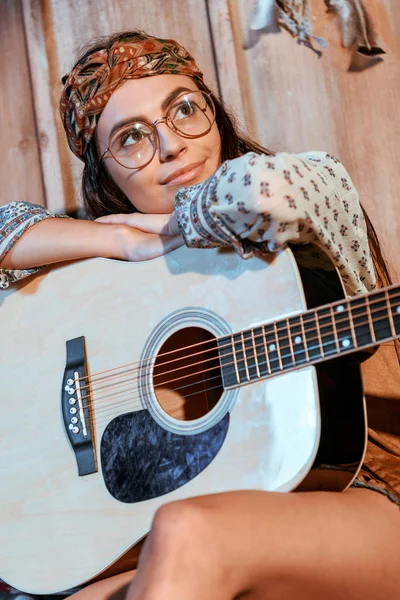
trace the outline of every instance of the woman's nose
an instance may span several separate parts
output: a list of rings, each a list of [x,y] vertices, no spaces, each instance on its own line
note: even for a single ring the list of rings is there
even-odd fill
[[[159,148],[160,160],[163,162],[171,160],[175,158],[183,151],[187,148],[187,140],[174,131],[164,122],[157,125],[158,138],[159,142]]]

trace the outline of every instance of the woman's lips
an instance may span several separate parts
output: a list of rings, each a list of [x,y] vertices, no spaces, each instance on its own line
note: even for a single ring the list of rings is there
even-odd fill
[[[194,163],[176,171],[171,174],[165,181],[162,185],[171,186],[175,186],[182,185],[188,183],[200,175],[204,165],[204,161],[200,163]]]

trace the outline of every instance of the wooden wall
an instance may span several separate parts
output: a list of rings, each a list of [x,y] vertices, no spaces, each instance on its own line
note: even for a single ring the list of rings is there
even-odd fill
[[[274,150],[285,151],[326,150],[338,157],[347,168],[359,192],[361,200],[375,226],[386,254],[392,264],[395,277],[400,278],[400,197],[398,182],[400,159],[400,121],[398,114],[400,99],[400,7],[398,0],[364,0],[379,33],[379,41],[387,53],[383,62],[362,72],[348,72],[350,53],[341,48],[339,32],[335,22],[326,16],[324,0],[311,0],[314,34],[327,39],[328,45],[320,60],[309,48],[300,45],[286,32],[261,36],[257,44],[249,50],[244,50],[250,16],[248,0],[211,0],[210,5],[214,6],[214,33],[217,38],[221,30],[232,33],[233,40],[230,45],[216,44],[217,55],[222,65],[235,61],[241,94],[241,104],[247,124],[262,144]],[[227,68],[219,68],[222,92],[230,89],[232,76]],[[227,91],[226,99],[233,97]]]
[[[0,142],[1,146],[0,175],[0,204],[5,204],[13,200],[25,200],[44,205],[45,201],[40,164],[40,155],[32,101],[32,93],[20,2],[13,0],[0,0],[0,74],[1,88],[0,117]]]
[[[396,113],[400,97],[400,6],[397,0],[366,0],[387,56],[382,63],[362,72],[348,73],[349,53],[341,48],[336,24],[325,16],[324,0],[312,0],[314,33],[327,39],[328,47],[320,60],[308,49],[299,45],[286,32],[262,36],[252,49],[243,50],[252,4],[247,0],[156,0],[141,2],[126,0],[0,0],[0,45],[2,60],[0,70],[2,81],[0,123],[2,158],[0,165],[0,204],[21,198],[46,205],[56,212],[74,211],[79,204],[79,178],[81,164],[68,150],[58,116],[58,104],[61,77],[68,70],[79,47],[90,38],[120,29],[139,27],[157,35],[176,38],[194,54],[210,83],[235,110],[250,132],[269,148],[288,151],[325,150],[337,155],[346,166],[359,190],[361,199],[375,225],[396,277],[400,279],[400,235],[399,196],[397,183],[400,154],[400,121]]]

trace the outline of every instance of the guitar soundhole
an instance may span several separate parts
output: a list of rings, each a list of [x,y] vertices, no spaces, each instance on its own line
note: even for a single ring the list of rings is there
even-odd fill
[[[223,390],[216,339],[214,335],[208,331],[199,327],[188,327],[180,330],[171,335],[160,348],[155,362],[153,382],[154,390],[157,399],[162,408],[171,416],[180,420],[188,421],[196,419],[206,414],[216,405],[222,394]]]

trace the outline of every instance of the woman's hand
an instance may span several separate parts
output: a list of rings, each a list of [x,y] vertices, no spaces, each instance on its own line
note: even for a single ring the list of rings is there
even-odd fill
[[[121,258],[130,261],[142,261],[152,259],[161,256],[183,245],[184,241],[180,234],[175,215],[175,213],[167,214],[152,214],[132,213],[130,214],[114,214],[98,218],[96,221],[104,224],[125,225],[121,230]]]

